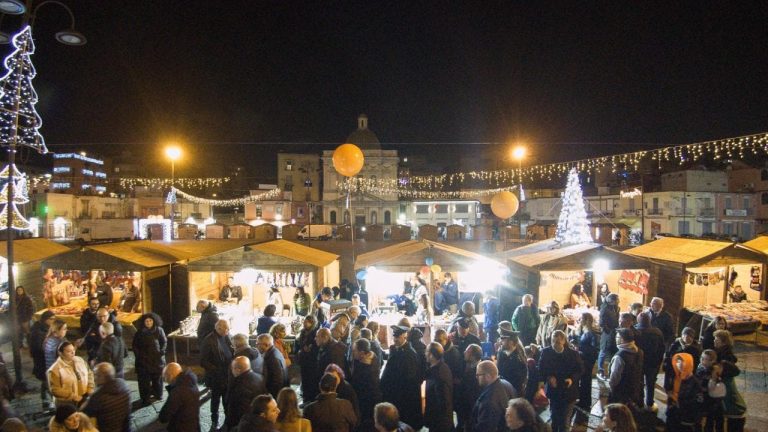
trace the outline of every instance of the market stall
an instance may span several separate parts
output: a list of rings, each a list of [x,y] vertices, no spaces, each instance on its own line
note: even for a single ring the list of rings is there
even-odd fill
[[[658,288],[653,294],[665,299],[665,308],[674,316],[680,314],[679,325],[685,325],[687,321],[680,312],[685,308],[697,310],[709,305],[717,305],[726,302],[728,289],[737,284],[741,284],[745,292],[754,291],[758,293],[762,292],[764,284],[763,280],[765,255],[748,246],[727,242],[681,238],[664,237],[649,243],[624,251],[625,254],[649,259],[653,264],[651,268],[651,278]]]
[[[645,303],[649,294],[651,279],[649,271],[650,262],[644,259],[633,257],[597,243],[578,244],[560,247],[553,239],[540,241],[523,247],[503,252],[499,255],[506,258],[511,271],[512,289],[501,297],[502,311],[511,314],[511,310],[518,305],[523,294],[532,294],[536,304],[542,305],[553,300],[559,303],[564,314],[572,321],[586,311],[597,315],[598,297],[598,285],[607,283],[610,291],[618,295],[620,304],[624,310],[634,302]],[[589,299],[589,307],[571,307],[571,294],[575,284],[582,284]]]
[[[224,251],[190,259],[186,266],[190,311],[200,298],[214,301],[222,317],[231,319],[233,333],[252,333],[249,323],[260,316],[268,302],[278,305],[277,315],[290,318],[294,295],[300,286],[311,296],[324,287],[339,285],[339,256],[285,240],[275,240],[261,243],[242,244]],[[182,330],[194,332],[197,316],[193,316],[182,325]],[[187,252],[194,246],[186,245]]]
[[[482,313],[482,295],[488,289],[494,290],[506,285],[506,267],[500,263],[480,254],[445,244],[422,239],[406,241],[357,256],[354,266],[360,283],[365,285],[369,298],[369,309],[373,314],[372,318],[384,325],[396,324],[403,315],[392,306],[391,296],[401,294],[406,284],[410,283],[411,278],[418,274],[420,279],[425,282],[432,300],[436,287],[444,282],[446,273],[450,273],[452,278],[458,285],[460,301],[469,300],[475,303],[478,314]],[[432,328],[447,328],[452,317],[435,317],[432,323]]]
[[[40,278],[42,261],[53,256],[69,251],[69,248],[47,239],[39,238],[14,240],[14,264],[15,286],[23,286],[36,305],[43,305],[43,283]],[[7,243],[3,240],[0,244],[0,286],[7,287],[8,279]],[[0,293],[0,310],[6,310],[8,306],[8,295],[6,287]]]
[[[42,261],[45,308],[36,313],[41,314],[45,309],[50,309],[67,322],[70,328],[79,328],[79,317],[85,308],[89,294],[108,292],[111,299],[110,307],[118,311],[118,320],[123,324],[129,325],[145,311],[157,312],[164,320],[166,327],[172,327],[172,305],[178,294],[171,287],[171,265],[187,258],[185,254],[156,242],[141,240],[93,245],[72,250]],[[128,290],[137,293],[130,302],[124,295]]]

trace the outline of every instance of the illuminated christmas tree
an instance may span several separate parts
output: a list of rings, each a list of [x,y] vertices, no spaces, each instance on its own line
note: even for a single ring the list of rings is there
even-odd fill
[[[589,243],[593,241],[590,232],[580,183],[577,170],[573,167],[569,174],[566,188],[562,200],[562,209],[559,218],[554,240],[563,245]]]
[[[10,207],[12,214],[12,225],[14,229],[25,230],[30,229],[30,224],[20,213],[16,205],[28,202],[26,178],[16,167],[13,161],[17,146],[28,146],[42,153],[48,153],[42,136],[39,131],[42,121],[35,109],[38,97],[32,85],[36,72],[30,57],[35,49],[32,37],[31,28],[27,26],[13,38],[14,51],[4,61],[7,72],[0,80],[0,143],[10,148],[10,164],[0,172],[0,181],[3,185],[0,194],[0,204],[4,204],[0,213],[0,229],[6,229]],[[13,195],[8,189],[12,185]]]

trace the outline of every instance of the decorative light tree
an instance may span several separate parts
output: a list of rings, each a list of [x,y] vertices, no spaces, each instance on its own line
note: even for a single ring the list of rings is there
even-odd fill
[[[555,235],[555,241],[563,245],[589,243],[593,241],[590,232],[580,183],[577,170],[573,167],[569,173],[567,185],[562,200],[562,209],[558,219],[558,223]]]

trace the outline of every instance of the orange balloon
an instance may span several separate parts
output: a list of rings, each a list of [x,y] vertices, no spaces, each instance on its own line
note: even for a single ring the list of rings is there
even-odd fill
[[[341,174],[347,177],[351,177],[360,172],[364,164],[364,156],[360,148],[353,144],[341,144],[334,152],[332,158],[334,169]]]
[[[498,217],[502,219],[508,219],[518,212],[519,204],[518,198],[512,193],[508,191],[503,191],[493,196],[491,203],[492,212]]]

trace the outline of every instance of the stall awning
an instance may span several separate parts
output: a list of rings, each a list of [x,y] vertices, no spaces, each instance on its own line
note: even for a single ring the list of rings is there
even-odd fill
[[[671,237],[662,237],[662,238],[640,246],[624,251],[624,253],[635,256],[671,262],[683,264],[691,264],[722,253],[729,249],[740,249],[744,252],[757,254],[758,251],[747,245],[740,245],[729,242]]]
[[[276,240],[247,246],[249,249],[268,254],[276,255],[313,265],[319,267],[323,267],[328,265],[339,259],[339,255],[334,254],[285,240]]]
[[[101,269],[128,271],[144,271],[148,269],[163,267],[185,259],[187,255],[156,242],[142,240],[92,245],[81,248],[44,260],[43,265],[47,268],[78,269],[80,270]]]
[[[521,265],[532,268],[539,265],[569,256],[586,251],[603,247],[601,244],[591,243],[564,246],[559,248],[556,242],[552,239],[535,243],[531,245],[515,249],[506,254],[507,258]]]
[[[418,269],[425,264],[425,257],[431,253],[435,262],[441,265],[445,269],[449,269],[453,265],[469,265],[474,262],[486,262],[501,266],[497,261],[480,254],[442,243],[426,240],[410,240],[370,252],[358,256],[355,262],[354,268],[359,269],[371,266],[394,266],[402,269],[414,267]]]
[[[30,239],[13,240],[14,254],[14,263],[24,263],[42,260],[71,250],[70,248],[45,238],[34,238]],[[0,243],[0,256],[7,259],[7,244],[5,240]]]
[[[768,255],[768,236],[760,236],[743,244],[746,246],[764,253]]]
[[[190,261],[201,259],[214,255],[241,248],[246,245],[259,242],[252,239],[206,239],[204,240],[176,240],[168,242],[157,242],[163,245],[179,251],[186,255]]]

